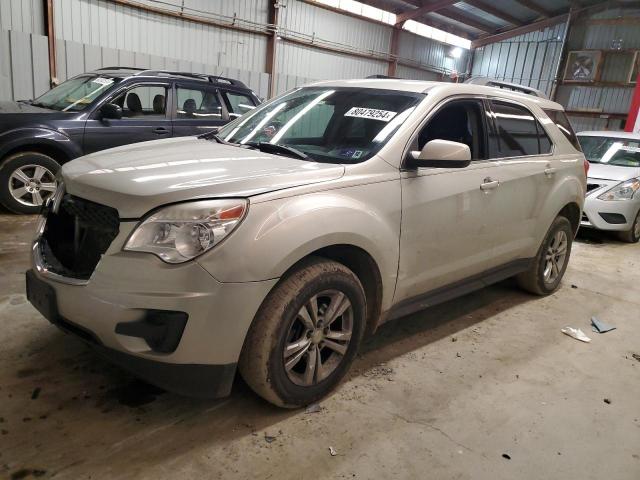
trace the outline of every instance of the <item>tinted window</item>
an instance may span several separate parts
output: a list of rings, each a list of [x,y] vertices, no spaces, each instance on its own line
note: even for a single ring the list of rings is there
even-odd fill
[[[224,92],[228,104],[229,110],[229,117],[235,118],[251,110],[255,107],[255,103],[249,96],[233,92]]]
[[[549,117],[556,125],[559,129],[577,150],[582,151],[581,146],[571,125],[565,113],[566,112],[555,110],[544,110]]]
[[[177,87],[177,117],[187,119],[204,119],[209,118],[218,119],[222,119],[222,109],[216,92],[212,90]]]
[[[525,108],[514,104],[492,101],[491,103],[494,116],[496,131],[491,135],[496,135],[495,144],[497,147],[498,157],[509,157],[533,155],[538,155],[540,152],[539,139],[539,132],[537,122],[533,114]]]
[[[165,117],[166,111],[167,88],[163,86],[153,85],[146,85],[132,88],[121,94],[111,102],[120,106],[123,111],[123,118],[142,117]]]
[[[546,154],[551,153],[552,147],[552,143],[541,124],[538,122],[536,122],[538,131],[540,150],[540,154]]]
[[[421,150],[429,141],[438,139],[459,142],[469,146],[473,160],[486,159],[484,124],[482,120],[483,108],[479,101],[454,101],[449,103],[436,113],[419,133],[417,149]]]

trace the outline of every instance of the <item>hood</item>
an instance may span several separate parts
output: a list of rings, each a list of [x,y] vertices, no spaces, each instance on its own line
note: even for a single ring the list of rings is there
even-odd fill
[[[62,175],[66,190],[70,194],[113,207],[118,210],[121,218],[138,218],[153,209],[163,205],[186,200],[221,197],[247,197],[276,190],[337,179],[344,175],[344,165],[324,164],[264,153],[256,150],[221,144],[192,136],[139,143],[103,151],[73,160],[62,167]]]
[[[36,113],[40,114],[47,113],[60,113],[56,110],[49,109],[32,105],[28,103],[21,102],[1,101],[0,104],[0,115],[5,114],[13,114]]]
[[[619,166],[595,163],[590,163],[588,175],[588,178],[593,179],[597,179],[623,181],[640,176],[640,168]]]

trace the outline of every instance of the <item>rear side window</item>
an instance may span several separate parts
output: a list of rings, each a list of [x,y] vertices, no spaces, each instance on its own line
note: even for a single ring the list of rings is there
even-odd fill
[[[207,89],[186,88],[177,87],[177,117],[184,119],[222,119],[222,109],[215,91]]]
[[[581,146],[573,129],[564,111],[556,110],[544,110],[549,117],[570,142],[578,151],[582,151]]]
[[[527,109],[521,106],[509,103],[497,101],[490,101],[495,121],[495,131],[491,133],[490,138],[492,157],[513,157],[546,154],[551,151],[552,143],[543,128],[532,113]]]
[[[251,110],[255,107],[255,103],[252,98],[246,95],[234,92],[227,91],[222,93],[226,98],[229,110],[229,114],[231,118],[236,118],[247,112]]]

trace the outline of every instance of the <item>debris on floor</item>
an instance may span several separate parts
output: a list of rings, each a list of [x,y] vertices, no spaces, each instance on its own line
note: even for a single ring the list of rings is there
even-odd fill
[[[33,400],[37,399],[39,396],[42,388],[38,387],[34,389],[32,393],[31,398]]]
[[[275,441],[277,437],[268,435],[265,432],[264,438],[267,443],[271,443]]]
[[[612,325],[606,323],[602,321],[595,317],[591,317],[591,323],[592,329],[594,332],[601,333],[605,333],[612,330],[616,329],[616,327]]]
[[[612,403],[610,399],[608,398],[604,398],[604,403],[609,404],[611,404]]]
[[[640,362],[640,355],[635,353],[633,353],[632,356],[634,359]]]
[[[561,329],[561,332],[571,337],[586,343],[592,342],[590,338],[586,336],[582,330],[567,326],[567,327]]]
[[[331,456],[336,456],[337,454],[336,450],[331,446],[329,446],[329,451]]]
[[[317,413],[321,411],[323,409],[322,408],[319,404],[315,403],[306,407],[305,412],[306,413],[308,414],[313,413]]]
[[[502,457],[508,460],[512,459],[511,458],[511,456],[505,453],[504,454],[503,452]]]
[[[573,284],[571,286],[572,289],[577,289],[578,287],[577,285]]]

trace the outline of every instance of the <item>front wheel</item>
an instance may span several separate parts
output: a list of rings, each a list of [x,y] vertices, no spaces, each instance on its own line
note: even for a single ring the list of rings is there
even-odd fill
[[[640,210],[635,218],[634,222],[630,230],[619,233],[619,238],[623,241],[629,243],[636,243],[640,241]]]
[[[48,156],[37,152],[20,152],[7,157],[0,166],[0,203],[10,211],[21,214],[34,214],[39,212],[44,202],[53,195],[56,189],[56,174],[61,166],[55,160]]]
[[[516,277],[520,287],[529,292],[538,295],[548,295],[554,292],[559,286],[567,267],[571,251],[573,236],[573,231],[569,220],[562,216],[557,216],[548,231],[537,254],[528,270],[520,274]]]
[[[303,265],[280,282],[264,301],[247,335],[239,363],[239,370],[244,379],[255,392],[275,405],[291,408],[306,405],[318,400],[330,392],[344,376],[354,359],[365,329],[366,305],[364,290],[356,275],[342,264],[317,257]]]

